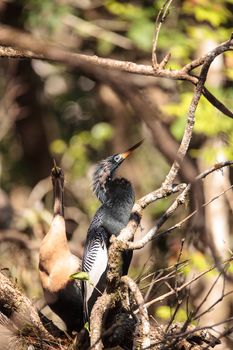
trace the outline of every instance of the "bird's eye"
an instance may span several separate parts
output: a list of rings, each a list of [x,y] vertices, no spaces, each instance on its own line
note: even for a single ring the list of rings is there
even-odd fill
[[[121,159],[121,154],[120,156],[119,154],[115,156],[114,159],[115,162],[119,162]]]

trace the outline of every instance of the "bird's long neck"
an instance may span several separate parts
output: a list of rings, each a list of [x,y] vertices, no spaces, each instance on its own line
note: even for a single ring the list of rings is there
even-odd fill
[[[133,189],[131,183],[127,180],[123,178],[116,178],[109,182],[106,190],[106,194],[107,200],[102,206],[103,218],[104,225],[108,232],[114,234],[118,234],[123,227],[127,224],[134,202],[135,198]]]
[[[98,193],[96,193],[97,197],[100,201],[102,204],[106,202],[107,198],[106,196],[106,192],[104,188],[100,188],[98,191]]]
[[[54,182],[53,188],[54,196],[54,216],[59,215],[64,216],[64,196],[63,191],[64,193],[63,187],[59,179],[55,179]]]
[[[48,276],[56,265],[64,256],[69,251],[67,239],[66,234],[66,230],[64,216],[63,193],[63,184],[62,180],[58,177],[52,177],[53,188],[54,198],[54,217],[51,223],[50,229],[43,239],[40,249],[40,268],[45,271]]]

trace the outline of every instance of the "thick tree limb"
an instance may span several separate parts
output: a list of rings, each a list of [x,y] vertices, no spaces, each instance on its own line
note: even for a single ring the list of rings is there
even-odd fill
[[[13,322],[15,326],[21,330],[30,329],[32,334],[38,339],[42,339],[51,343],[57,342],[55,338],[46,330],[41,321],[37,312],[29,299],[19,291],[17,287],[0,271],[0,311],[4,314]]]

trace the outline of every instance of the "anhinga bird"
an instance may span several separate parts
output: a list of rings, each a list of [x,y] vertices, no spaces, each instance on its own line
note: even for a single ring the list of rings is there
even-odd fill
[[[79,331],[83,325],[83,306],[81,286],[79,282],[70,279],[71,275],[81,270],[81,262],[79,258],[71,253],[68,244],[64,216],[64,206],[63,202],[64,184],[64,175],[62,169],[56,166],[56,163],[51,172],[51,177],[53,186],[54,198],[54,217],[49,231],[44,238],[41,244],[39,255],[39,271],[41,283],[44,291],[45,300],[50,307],[65,323],[68,331],[70,332],[74,330]]]
[[[134,150],[141,145],[142,140],[125,152],[113,155],[103,160],[97,165],[93,178],[93,190],[97,197],[102,203],[101,207],[97,211],[88,230],[83,259],[82,270],[88,272],[90,280],[84,283],[84,310],[86,319],[88,319],[92,308],[96,300],[105,288],[105,283],[108,258],[108,253],[109,239],[111,235],[118,235],[123,228],[127,225],[135,199],[134,191],[130,182],[124,178],[115,178],[114,176],[117,169],[130,154]],[[122,275],[127,274],[132,257],[132,251],[125,251],[123,255]]]

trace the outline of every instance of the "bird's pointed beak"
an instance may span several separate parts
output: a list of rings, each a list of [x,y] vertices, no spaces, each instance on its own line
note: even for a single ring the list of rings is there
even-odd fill
[[[58,178],[62,176],[62,172],[63,173],[61,168],[57,166],[55,159],[53,159],[53,165],[54,165],[51,171],[52,178],[53,177]]]
[[[143,140],[140,141],[136,144],[127,150],[127,151],[120,154],[124,161],[124,159],[125,159],[136,149],[145,141]]]

